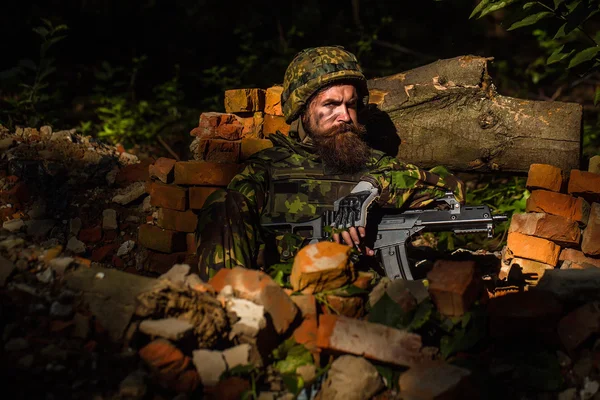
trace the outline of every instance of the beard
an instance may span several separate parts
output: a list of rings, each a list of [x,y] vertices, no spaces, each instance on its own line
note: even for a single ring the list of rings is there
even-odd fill
[[[313,124],[310,118],[303,118],[302,122],[307,135],[311,138],[319,155],[326,166],[340,173],[355,173],[365,169],[366,165],[370,158],[371,154],[371,150],[363,139],[366,133],[366,129],[364,125],[343,123],[335,126],[327,130],[321,130]]]

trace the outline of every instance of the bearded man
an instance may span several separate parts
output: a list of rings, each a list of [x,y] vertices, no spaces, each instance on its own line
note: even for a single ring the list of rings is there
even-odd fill
[[[240,266],[248,268],[261,267],[280,262],[289,262],[307,241],[302,236],[284,231],[274,232],[263,228],[261,224],[289,222],[305,222],[335,208],[337,219],[334,226],[345,229],[333,236],[334,240],[352,246],[360,246],[365,236],[366,214],[371,202],[383,207],[406,208],[418,208],[426,206],[449,191],[453,192],[459,201],[464,202],[464,184],[441,166],[426,171],[370,148],[365,142],[366,130],[359,120],[359,116],[368,103],[367,81],[354,55],[337,45],[307,49],[297,54],[285,72],[282,97],[282,108],[287,123],[291,126],[289,136],[279,133],[268,136],[274,146],[253,155],[247,162],[245,169],[232,180],[227,189],[215,192],[208,198],[200,215],[197,234],[200,273],[206,278],[219,269]],[[343,214],[339,211],[350,204],[355,206],[353,210]],[[373,250],[361,247],[365,256],[373,256]]]

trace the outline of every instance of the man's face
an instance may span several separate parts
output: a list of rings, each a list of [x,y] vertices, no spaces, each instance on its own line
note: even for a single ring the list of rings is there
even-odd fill
[[[311,100],[302,118],[303,125],[307,133],[312,139],[325,164],[344,173],[351,173],[359,171],[364,168],[370,154],[370,150],[362,138],[366,131],[363,125],[358,124],[358,95],[355,86],[348,84],[339,84],[324,89]]]

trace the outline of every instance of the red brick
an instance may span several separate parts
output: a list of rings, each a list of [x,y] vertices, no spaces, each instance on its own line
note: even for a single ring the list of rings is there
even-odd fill
[[[175,210],[184,211],[187,209],[187,189],[173,185],[169,185],[158,182],[153,182],[147,185],[151,198],[150,202],[152,206],[161,207]]]
[[[260,112],[255,112],[253,116],[249,117],[243,118],[244,127],[242,131],[242,140],[245,138],[261,138],[263,135],[264,117],[264,113]]]
[[[114,244],[108,244],[95,249],[92,251],[91,260],[97,262],[102,262],[104,261],[109,257],[107,256],[111,255],[117,251],[120,245],[112,243]]]
[[[285,122],[285,118],[282,116],[277,116],[273,115],[265,114],[263,128],[263,135],[267,136],[271,134],[274,134],[279,131],[286,136],[289,132],[290,126]]]
[[[563,249],[560,254],[559,261],[562,261],[561,269],[577,269],[594,268],[592,267],[600,268],[600,259],[588,257],[582,252],[578,250],[572,249]]]
[[[120,169],[115,178],[115,183],[119,186],[124,187],[128,186],[132,183],[139,181],[145,181],[149,179],[149,166],[155,161],[154,158],[150,158],[140,161],[139,163],[127,165]]]
[[[241,151],[240,160],[245,161],[251,156],[256,153],[262,150],[273,147],[273,142],[267,139],[249,138],[244,138],[241,142]]]
[[[321,306],[323,313],[327,313],[339,315],[351,318],[359,318],[363,316],[365,311],[365,302],[363,298],[354,296],[347,297],[347,296],[326,295],[325,298],[326,304],[321,304]]]
[[[300,310],[302,316],[305,317],[312,316],[316,318],[317,314],[317,309],[315,296],[311,294],[302,294],[298,295],[289,296],[292,300]]]
[[[378,324],[355,319],[328,314],[324,314],[319,317],[319,323],[317,335],[317,344],[319,348],[362,356],[366,358],[402,366],[412,366],[419,362],[422,358],[420,351],[422,346],[420,335]]]
[[[158,159],[153,163],[149,167],[149,178],[156,178],[162,182],[167,184],[173,182],[174,171],[174,167],[176,160],[168,158],[162,157]]]
[[[157,225],[165,229],[183,232],[195,232],[197,224],[198,218],[194,212],[190,210],[184,212],[163,208],[159,208],[158,211]]]
[[[189,208],[194,210],[198,210],[202,208],[207,198],[214,192],[221,188],[217,187],[189,187]]]
[[[194,263],[190,261],[187,257],[189,256],[187,252],[179,252],[168,254],[148,250],[149,256],[146,264],[144,269],[150,272],[161,275],[165,273],[171,269],[175,264],[187,264],[191,266],[197,265],[197,261]]]
[[[220,138],[228,140],[237,140],[241,139],[244,126],[243,119],[233,114],[212,112],[202,113],[199,120],[199,126],[191,131],[190,134],[201,138]]]
[[[100,225],[89,228],[81,229],[78,235],[79,240],[85,243],[96,243],[102,240],[102,229]]]
[[[600,202],[600,174],[584,171],[577,170],[571,170],[568,186],[568,193],[586,199],[589,203],[596,202]]]
[[[124,261],[119,257],[115,255],[113,255],[111,261],[112,266],[116,267],[114,268],[122,269],[124,266]]]
[[[581,248],[584,253],[589,256],[600,256],[600,203],[592,203],[590,215],[587,226],[583,233],[583,238]]]
[[[13,187],[8,190],[0,190],[0,202],[6,204],[6,203],[22,205],[28,203],[30,199],[30,192],[28,186],[23,181],[16,183]]]
[[[531,164],[529,169],[527,182],[526,183],[526,187],[531,190],[542,189],[556,192],[560,192],[563,181],[562,176],[562,172],[560,168],[546,164]]]
[[[554,215],[543,213],[525,213],[521,214],[513,214],[508,232],[517,232],[522,234],[544,238],[550,240],[563,246],[572,247],[578,247],[581,239],[581,231],[577,222],[562,216]]]
[[[527,200],[526,207],[526,212],[544,212],[549,214],[562,216],[569,219],[577,221],[581,225],[587,224],[590,206],[588,202],[581,198],[576,198],[570,195],[541,190],[534,190],[531,195]]]
[[[352,283],[352,285],[364,290],[367,290],[373,287],[371,282],[375,279],[375,274],[371,272],[362,271],[358,271],[357,277]]]
[[[197,151],[197,159],[218,163],[238,163],[240,159],[241,147],[241,141],[231,141],[216,139],[205,139],[200,141]]]
[[[542,278],[546,270],[554,269],[555,266],[531,260],[520,258],[513,258],[510,263],[510,276],[519,279],[523,279],[528,285],[533,286]]]
[[[584,305],[576,309],[565,316],[561,319],[558,325],[558,333],[562,343],[569,352],[574,350],[590,337],[600,331],[600,304],[597,302],[592,302]]]
[[[276,331],[281,334],[285,332],[294,320],[298,311],[297,307],[291,299],[275,281],[268,275],[263,272],[255,270],[251,270],[239,267],[231,269],[221,269],[209,282],[217,292],[220,292],[225,285],[231,285],[236,296],[252,301],[257,304],[264,306],[266,311],[270,316]]]
[[[549,335],[554,334],[558,321],[561,316],[563,309],[561,304],[552,293],[538,290],[525,291],[527,292],[512,293],[490,299],[487,310],[489,315],[491,336],[495,338],[527,338],[531,340],[542,339],[540,340],[550,339]]]
[[[195,236],[195,233],[191,232],[193,233],[188,233],[186,236],[186,246],[187,250],[186,250],[188,254],[195,254],[197,250],[197,244]]]
[[[220,381],[214,386],[205,386],[203,398],[207,400],[237,400],[245,398],[244,393],[250,393],[251,386],[248,380],[238,376],[231,376]]]
[[[294,331],[292,336],[296,342],[305,346],[309,351],[314,352],[317,348],[317,339],[318,331],[317,316],[315,315],[313,316],[305,317],[302,322]]]
[[[449,364],[441,360],[427,360],[411,368],[400,376],[398,384],[403,398],[410,399],[424,399],[431,400],[435,399],[458,400],[473,400],[482,398],[470,381],[469,377],[472,373],[467,369]]]
[[[189,161],[185,162],[177,162],[175,165],[175,183],[185,185],[204,185],[227,186],[233,178],[240,170],[241,166],[237,164],[225,163],[216,163],[200,161]]]
[[[254,88],[252,89],[238,89],[226,90],[224,96],[224,105],[227,113],[237,113],[263,111],[265,104],[265,90]]]
[[[172,253],[186,250],[186,244],[185,233],[171,230],[165,230],[153,225],[147,224],[142,224],[139,229],[138,238],[139,244],[147,248],[165,253]]]
[[[277,116],[283,116],[282,108],[281,103],[281,95],[283,90],[283,86],[274,86],[267,89],[266,92],[265,102],[265,106],[264,113]]]
[[[426,275],[430,283],[428,289],[440,313],[447,316],[461,316],[468,310],[478,297],[480,290],[480,286],[475,278],[475,261],[458,261],[438,260],[434,265],[432,270]]]
[[[153,375],[162,383],[168,386],[172,386],[177,380],[180,375],[185,371],[190,363],[190,359],[186,356],[176,347],[168,341],[163,339],[157,339],[142,348],[138,353],[140,357],[148,366]]]
[[[556,244],[548,240],[515,232],[513,232],[508,234],[507,245],[514,255],[517,257],[538,261],[547,264],[556,266],[561,248]]]
[[[110,242],[115,240],[119,235],[117,231],[118,230],[105,230],[104,232],[103,241],[106,242]]]
[[[2,221],[6,221],[10,220],[12,215],[17,211],[17,209],[13,207],[6,207],[0,209],[0,220]]]

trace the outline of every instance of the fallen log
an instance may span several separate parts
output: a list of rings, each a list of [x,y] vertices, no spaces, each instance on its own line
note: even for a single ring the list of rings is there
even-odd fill
[[[367,125],[369,132],[378,132],[371,141],[373,146],[393,155],[398,148],[396,156],[403,161],[415,164],[422,168],[444,165],[454,171],[473,172],[503,171],[508,172],[527,172],[531,163],[539,163],[555,165],[566,172],[580,167],[582,108],[581,104],[552,101],[536,101],[513,98],[499,95],[488,74],[487,63],[490,59],[476,56],[463,56],[442,60],[398,74],[369,80],[368,85],[370,96],[369,115]]]

